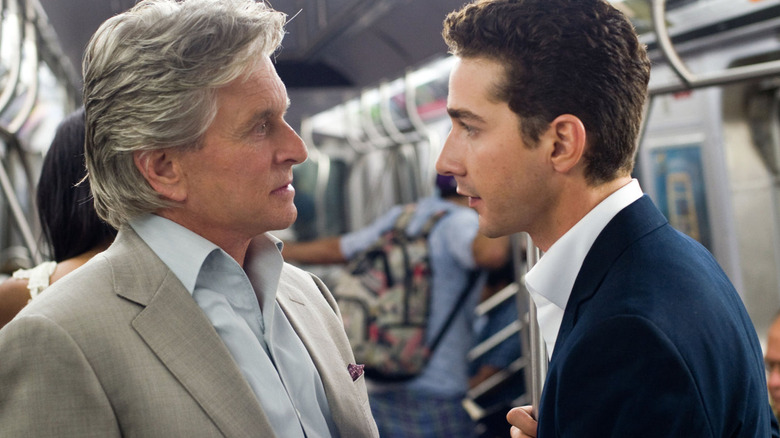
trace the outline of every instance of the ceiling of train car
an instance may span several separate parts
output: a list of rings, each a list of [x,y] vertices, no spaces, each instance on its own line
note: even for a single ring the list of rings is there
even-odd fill
[[[448,12],[460,7],[467,0],[270,0],[274,7],[291,17],[281,52],[277,55],[277,69],[290,91],[293,102],[292,111],[301,106],[308,112],[326,109],[345,100],[345,94],[378,84],[382,79],[393,79],[402,75],[407,67],[419,65],[447,51],[440,35],[442,22]],[[134,5],[137,0],[39,0],[62,45],[63,50],[79,72],[82,52],[89,38],[103,20]],[[305,101],[304,105],[295,104],[297,96]]]
[[[443,20],[447,13],[460,7],[470,0],[267,0],[277,9],[291,16],[282,48],[277,57],[277,69],[288,88],[293,103],[287,116],[292,125],[298,127],[301,117],[330,108],[352,97],[361,89],[377,85],[382,80],[392,80],[402,75],[407,68],[418,66],[447,52],[440,34]],[[90,36],[104,20],[133,6],[137,0],[38,0],[44,9],[65,53],[76,71],[80,72],[82,52]],[[646,0],[610,0],[625,8],[636,19],[636,11],[647,14],[639,8]],[[689,2],[692,0],[669,0],[669,3]]]

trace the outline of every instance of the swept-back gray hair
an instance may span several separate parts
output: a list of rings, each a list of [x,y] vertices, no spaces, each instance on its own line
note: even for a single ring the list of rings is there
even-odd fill
[[[204,134],[217,113],[216,90],[242,75],[253,63],[273,53],[279,46],[283,37],[286,15],[254,0],[144,0],[131,9],[104,22],[91,39],[86,49],[83,66],[84,76],[83,100],[86,108],[86,162],[96,210],[99,216],[117,229],[133,217],[173,205],[153,190],[133,163],[134,151],[170,148],[199,148]]]

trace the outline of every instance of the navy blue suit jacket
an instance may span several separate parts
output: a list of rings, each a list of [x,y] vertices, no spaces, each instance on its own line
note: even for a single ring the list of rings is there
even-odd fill
[[[778,435],[777,426],[769,406],[761,348],[753,326],[739,296],[725,274],[708,251],[694,240],[673,229],[648,197],[644,196],[624,209],[612,219],[593,244],[584,261],[566,306],[540,403],[538,437],[766,437]]]

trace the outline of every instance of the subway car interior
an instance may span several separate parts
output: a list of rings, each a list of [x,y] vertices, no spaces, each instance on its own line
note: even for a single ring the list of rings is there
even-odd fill
[[[613,0],[613,4],[631,17],[653,61],[650,90],[634,175],[671,224],[712,251],[740,294],[762,342],[780,306],[780,0]],[[294,170],[298,219],[290,229],[279,231],[280,238],[302,241],[344,233],[362,227],[394,205],[411,202],[433,193],[434,163],[451,125],[446,110],[448,75],[453,61],[440,35],[445,14],[462,6],[466,0],[272,0],[271,5],[289,15],[282,49],[275,56],[275,64],[292,100],[286,119],[305,141],[310,158]],[[42,159],[60,121],[81,104],[81,52],[101,21],[134,5],[135,0],[3,0],[0,23],[0,109],[2,207],[0,211],[0,265],[4,276],[44,260],[33,200]],[[520,318],[470,351],[473,360],[505,339],[515,336],[522,344],[522,353],[505,369],[471,389],[463,403],[477,422],[497,414],[490,395],[510,384],[518,387],[513,404],[528,404],[543,373],[533,306],[529,306],[521,276],[539,255],[524,235],[513,236],[514,281],[477,307],[478,318],[509,299],[517,303]],[[341,268],[308,266],[329,285]]]

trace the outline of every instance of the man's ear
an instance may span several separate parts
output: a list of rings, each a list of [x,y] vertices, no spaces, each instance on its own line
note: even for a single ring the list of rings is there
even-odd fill
[[[563,173],[567,173],[573,169],[581,161],[586,145],[586,132],[583,122],[577,117],[570,114],[564,114],[559,116],[551,122],[548,133],[551,135],[554,146],[551,158],[554,169],[558,172]]]
[[[173,150],[167,149],[135,151],[133,157],[135,165],[153,189],[165,198],[177,202],[183,202],[186,198],[186,186],[179,163],[176,159],[176,154]]]

